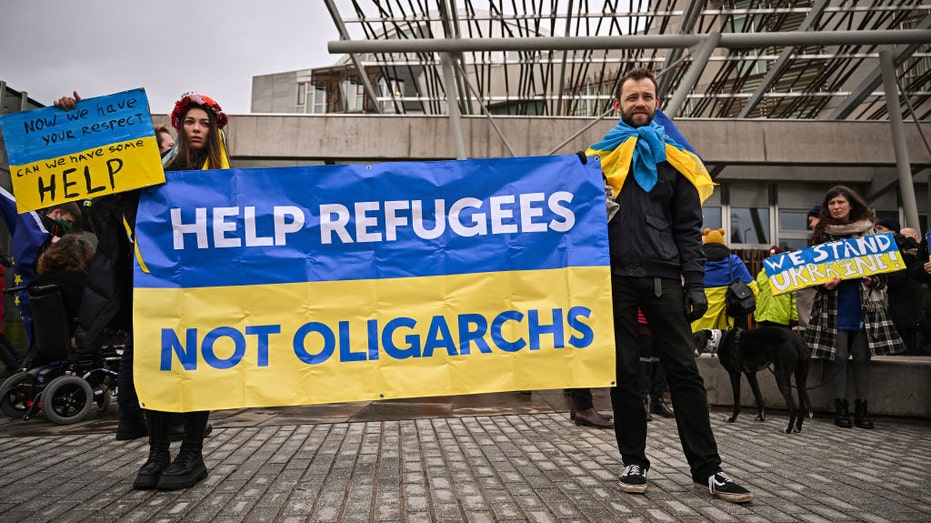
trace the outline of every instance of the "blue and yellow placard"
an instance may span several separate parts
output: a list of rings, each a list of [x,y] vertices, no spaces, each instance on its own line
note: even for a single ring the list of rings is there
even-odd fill
[[[164,175],[144,88],[78,101],[75,109],[68,111],[52,107],[8,114],[0,117],[17,207],[20,213],[48,207],[70,201],[80,200],[152,185],[164,182]]]
[[[777,295],[792,291],[825,283],[837,278],[843,280],[896,271],[906,267],[891,233],[882,233],[821,244],[795,251],[778,254],[763,260],[764,268],[770,281],[773,295]]]
[[[171,411],[295,405],[408,397],[574,387],[605,387],[614,384],[614,345],[605,202],[599,164],[573,155],[441,162],[168,172],[167,184],[143,191],[136,222],[140,257],[134,279],[135,378],[143,407]]]

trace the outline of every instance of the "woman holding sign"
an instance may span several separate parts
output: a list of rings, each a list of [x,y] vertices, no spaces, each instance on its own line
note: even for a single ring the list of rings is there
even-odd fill
[[[145,410],[149,441],[149,457],[139,471],[132,487],[136,489],[176,490],[191,487],[206,477],[207,473],[202,450],[205,435],[208,431],[208,411],[189,412],[178,415],[159,411]],[[136,209],[139,197],[139,190],[113,195],[110,210],[101,226],[120,241],[114,241],[107,258],[110,262],[108,270],[101,271],[101,282],[87,282],[93,292],[85,294],[82,301],[82,328],[85,317],[92,318],[98,324],[108,323],[101,318],[124,317],[132,311],[131,291],[117,292],[117,289],[132,289],[133,240],[127,237],[124,226],[134,233]],[[218,104],[207,96],[197,93],[186,93],[176,104],[171,114],[171,124],[178,132],[176,144],[163,158],[165,171],[229,168],[229,161],[221,130],[229,120]],[[179,415],[183,419],[184,431],[181,448],[173,462],[170,457],[171,426]],[[120,400],[136,401],[131,374],[127,371],[132,368],[121,363],[120,382]],[[73,97],[64,97],[55,102],[56,106],[66,110],[74,109],[80,97],[75,92]],[[94,341],[97,329],[88,328],[88,332],[75,334],[80,344]],[[131,362],[132,345],[131,336],[126,348]],[[121,428],[123,425],[123,406],[121,401]],[[124,388],[124,375],[128,375],[128,382]],[[119,427],[116,439],[129,439],[120,437]]]
[[[149,458],[140,470],[134,483],[134,488],[143,489],[155,487],[160,490],[175,490],[191,487],[206,477],[208,472],[203,457],[203,445],[208,423],[209,411],[186,412],[180,415],[184,421],[184,435],[179,453],[170,464],[170,428],[173,414],[148,410],[147,415],[149,435]],[[219,104],[207,96],[197,93],[186,93],[176,104],[171,114],[171,124],[178,132],[176,146],[162,159],[166,171],[213,169],[229,168],[229,161],[221,130],[228,121]]]
[[[856,426],[868,429],[874,428],[868,409],[871,375],[870,362],[872,356],[902,352],[904,346],[886,312],[888,304],[884,276],[873,275],[848,280],[834,279],[818,287],[808,328],[805,333],[805,340],[811,348],[813,357],[831,361],[828,377],[832,380],[835,402],[835,425],[846,428],[851,427],[847,394],[847,360],[852,357],[854,387],[856,396],[854,418]],[[861,196],[846,186],[835,186],[828,191],[821,206],[820,220],[814,230],[812,245],[859,237],[875,233],[876,216]]]

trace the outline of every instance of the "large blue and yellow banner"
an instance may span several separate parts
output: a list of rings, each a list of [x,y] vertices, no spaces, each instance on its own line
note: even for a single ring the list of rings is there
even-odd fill
[[[821,244],[795,251],[778,254],[763,260],[764,268],[770,281],[773,296],[812,286],[823,284],[837,278],[843,280],[896,271],[906,267],[891,233],[882,233]]]
[[[139,260],[135,271],[134,308],[135,374],[140,402],[147,408],[174,411],[290,405],[519,390],[612,386],[614,379],[614,349],[605,201],[600,166],[573,155],[441,162],[168,172],[166,185],[143,190],[137,220]]]
[[[20,213],[52,206],[66,202],[86,199],[162,183],[164,176],[145,91],[141,88],[111,95],[77,101],[75,109],[68,111],[53,107],[2,115],[0,119],[17,206]]]

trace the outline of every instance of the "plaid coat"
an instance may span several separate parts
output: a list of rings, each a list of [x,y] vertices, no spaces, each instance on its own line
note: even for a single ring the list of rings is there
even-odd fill
[[[834,360],[837,351],[836,344],[838,300],[838,289],[829,290],[819,285],[812,309],[811,318],[804,338],[812,351],[812,357],[821,359]],[[869,348],[872,355],[884,355],[905,352],[905,347],[894,325],[887,315],[885,308],[861,306],[862,314]],[[867,293],[872,292],[860,285],[861,304],[868,302]],[[886,292],[883,283],[872,291]],[[884,278],[880,274],[879,278],[884,282]]]

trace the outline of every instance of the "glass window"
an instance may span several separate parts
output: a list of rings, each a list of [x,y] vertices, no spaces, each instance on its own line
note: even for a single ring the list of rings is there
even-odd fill
[[[304,103],[306,102],[307,92],[307,84],[299,83],[297,86],[297,112],[302,113],[304,112]]]
[[[360,83],[347,81],[343,83],[343,89],[346,108],[346,112],[358,112],[363,110],[364,94],[364,86]]]
[[[404,95],[404,88],[405,84],[403,80],[392,79],[390,81],[381,75],[378,79],[379,97],[385,99],[381,102],[382,106],[382,111],[387,113],[394,112],[403,112],[402,108],[396,106]]]
[[[731,207],[731,222],[729,244],[770,244],[769,235],[770,228],[769,219],[769,211],[768,207],[759,208],[739,207]]]
[[[719,229],[723,227],[722,223],[721,214],[722,214],[721,207],[717,206],[710,207],[708,206],[702,206],[703,222],[703,227],[715,230]]]
[[[326,91],[324,86],[313,86],[313,90],[310,94],[312,101],[308,105],[309,112],[316,114],[324,114],[327,112],[326,97]]]
[[[733,184],[728,186],[730,213],[729,244],[761,244],[767,247],[771,244],[771,232],[769,198],[769,187],[765,184]]]
[[[788,230],[803,231],[807,230],[807,210],[780,210],[780,230],[783,231]]]

